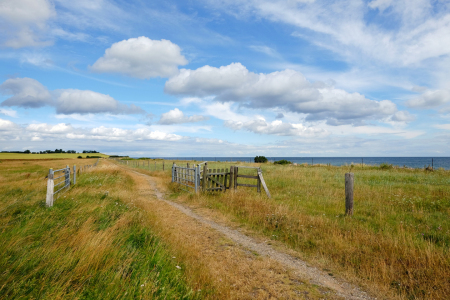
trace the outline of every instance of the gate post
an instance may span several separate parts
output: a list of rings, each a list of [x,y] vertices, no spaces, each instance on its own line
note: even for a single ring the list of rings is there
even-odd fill
[[[197,175],[198,167],[194,165],[194,185],[195,193],[197,193],[198,189]]]
[[[234,166],[230,166],[230,180],[229,187],[230,191],[234,190],[234,168],[235,168]]]
[[[47,207],[52,207],[53,205],[53,196],[54,188],[54,173],[52,168],[50,168],[49,171],[47,185],[46,204]]]
[[[175,163],[173,163],[172,170],[172,182],[174,182],[175,178],[174,174],[175,176]]]
[[[65,186],[69,186],[70,188],[70,169],[68,165],[66,165],[65,174]]]
[[[205,163],[203,167],[203,177],[202,188],[203,192],[205,192],[207,188],[207,171],[208,173],[207,163]]]

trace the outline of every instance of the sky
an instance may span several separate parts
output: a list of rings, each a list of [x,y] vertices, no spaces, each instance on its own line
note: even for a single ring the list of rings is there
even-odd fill
[[[95,150],[109,154],[154,157],[232,157],[257,155],[288,157],[450,156],[450,0],[328,0],[199,0],[195,1],[31,0],[0,0],[0,151],[82,150]]]

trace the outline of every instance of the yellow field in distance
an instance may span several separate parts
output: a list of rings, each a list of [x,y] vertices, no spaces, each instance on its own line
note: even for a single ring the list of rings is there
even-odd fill
[[[100,153],[61,153],[39,154],[34,154],[12,153],[0,153],[0,160],[9,159],[55,159],[76,158],[79,156],[83,156],[81,157],[86,158],[86,156],[91,156],[109,157],[108,155]]]

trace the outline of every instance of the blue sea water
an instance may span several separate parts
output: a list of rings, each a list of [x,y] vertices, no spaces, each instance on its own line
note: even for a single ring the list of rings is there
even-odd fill
[[[276,161],[285,159],[294,163],[323,164],[329,164],[337,166],[356,164],[360,164],[362,163],[369,165],[378,165],[382,163],[386,163],[402,167],[404,166],[412,168],[423,168],[429,165],[433,165],[435,169],[439,168],[443,168],[450,171],[450,157],[370,157],[266,157],[271,161]],[[236,161],[253,162],[254,157],[158,157],[170,160],[185,160],[208,161]]]

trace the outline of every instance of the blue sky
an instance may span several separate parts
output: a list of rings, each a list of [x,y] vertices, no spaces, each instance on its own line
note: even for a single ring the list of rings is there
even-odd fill
[[[450,156],[450,2],[441,0],[382,0],[360,1],[269,0],[138,1],[82,0],[0,0],[0,150],[93,149],[111,154],[126,154],[136,156],[256,156]]]

